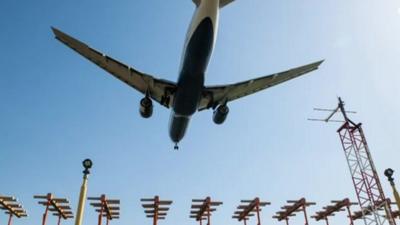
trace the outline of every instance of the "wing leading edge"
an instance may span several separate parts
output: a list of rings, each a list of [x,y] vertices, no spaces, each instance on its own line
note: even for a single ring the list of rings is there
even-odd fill
[[[135,69],[124,64],[94,49],[74,38],[64,33],[57,29],[52,27],[53,32],[56,38],[61,42],[100,67],[128,85],[140,92],[147,95],[164,106],[168,108],[172,105],[174,94],[176,90],[176,84],[173,82],[156,78],[150,75],[140,72]]]
[[[141,72],[118,61],[94,49],[82,42],[64,33],[57,29],[52,27],[53,32],[58,40],[78,53],[125,83],[143,94],[148,95],[153,99],[162,105],[168,108],[172,106],[174,94],[178,86],[173,82],[156,78],[152,76]],[[199,105],[198,110],[202,110],[215,107],[237,99],[257,92],[266,89],[310,72],[316,70],[324,60],[278,73],[228,85],[208,86],[204,88]]]
[[[318,69],[319,65],[325,60],[323,60],[303,66],[295,68],[282,72],[249,80],[233,84],[227,85],[210,86],[206,87],[203,93],[203,96],[199,105],[199,111],[210,108],[215,108],[216,106],[226,104],[226,103],[237,99],[257,92],[271,87],[300,76],[315,70]]]

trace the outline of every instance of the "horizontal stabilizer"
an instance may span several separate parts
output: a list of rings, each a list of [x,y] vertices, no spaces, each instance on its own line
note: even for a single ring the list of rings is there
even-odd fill
[[[219,7],[222,8],[227,5],[233,2],[235,0],[220,0],[220,2]],[[196,4],[197,8],[200,4],[202,0],[191,0]]]

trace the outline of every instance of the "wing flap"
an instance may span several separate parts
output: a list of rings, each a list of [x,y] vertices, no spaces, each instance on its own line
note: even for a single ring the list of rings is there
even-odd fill
[[[92,62],[111,74],[115,77],[143,94],[147,93],[155,100],[168,108],[172,102],[173,94],[176,88],[176,84],[170,81],[154,78],[153,76],[140,72],[135,69],[108,56],[94,49],[74,38],[64,33],[57,29],[52,27],[53,32],[58,40]]]

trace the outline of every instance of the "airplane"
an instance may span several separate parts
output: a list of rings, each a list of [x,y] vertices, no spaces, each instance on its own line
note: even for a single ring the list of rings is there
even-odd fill
[[[147,118],[151,117],[153,112],[153,100],[165,107],[171,109],[171,113],[169,125],[169,136],[175,144],[174,149],[178,151],[178,144],[184,136],[191,118],[195,112],[213,108],[213,120],[215,124],[222,124],[227,118],[229,111],[227,103],[237,99],[271,87],[318,69],[323,60],[282,72],[228,85],[205,86],[204,82],[206,70],[216,42],[219,14],[220,10],[235,0],[192,0],[196,7],[194,14],[187,33],[177,82],[168,81],[139,71],[100,52],[55,28],[51,27],[56,39],[97,65],[118,79],[124,82],[144,95],[140,102],[140,107],[139,111],[142,117]]]

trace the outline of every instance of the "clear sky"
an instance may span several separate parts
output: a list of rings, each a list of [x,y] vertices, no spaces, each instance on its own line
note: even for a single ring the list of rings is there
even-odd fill
[[[238,0],[222,10],[220,17],[220,29],[215,51],[206,76],[206,84],[231,83],[281,71],[322,59],[327,59],[318,71],[229,104],[231,111],[226,123],[221,126],[213,124],[211,110],[195,114],[179,151],[174,151],[167,130],[169,110],[157,105],[153,117],[147,120],[141,118],[138,112],[139,101],[143,96],[75,53],[54,39],[49,26],[54,26],[87,43],[93,47],[140,70],[172,81],[176,80],[185,33],[194,10],[192,1],[138,0],[35,1],[1,0],[0,5],[0,179],[0,194],[17,196],[28,210],[29,219],[15,220],[15,225],[39,224],[43,210],[31,196],[51,192],[57,196],[70,198],[75,212],[82,176],[81,161],[89,156],[94,162],[89,184],[88,196],[97,196],[103,193],[121,200],[121,219],[110,224],[150,224],[152,220],[146,219],[138,199],[155,195],[175,201],[163,225],[197,224],[188,218],[192,198],[210,197],[225,202],[212,217],[214,225],[241,224],[232,220],[231,216],[240,199],[258,197],[273,203],[262,214],[263,224],[280,224],[270,218],[286,200],[304,197],[319,204],[308,211],[312,214],[333,199],[354,198],[354,190],[336,130],[340,124],[310,123],[306,118],[327,116],[312,111],[313,107],[334,108],[337,96],[343,96],[349,110],[359,111],[352,119],[362,122],[379,174],[387,167],[393,168],[400,183],[399,145],[400,71],[400,2],[395,0],[325,0],[293,1],[271,0]],[[84,220],[85,224],[95,224],[97,218],[93,208],[87,207]],[[340,214],[332,220],[333,224],[344,224],[345,214]],[[392,197],[387,180],[380,176],[387,195]],[[4,224],[8,218],[1,212],[0,223]],[[295,224],[302,224],[303,217],[293,218]],[[55,224],[55,218],[49,218],[49,224]],[[72,225],[72,220],[62,224]]]

